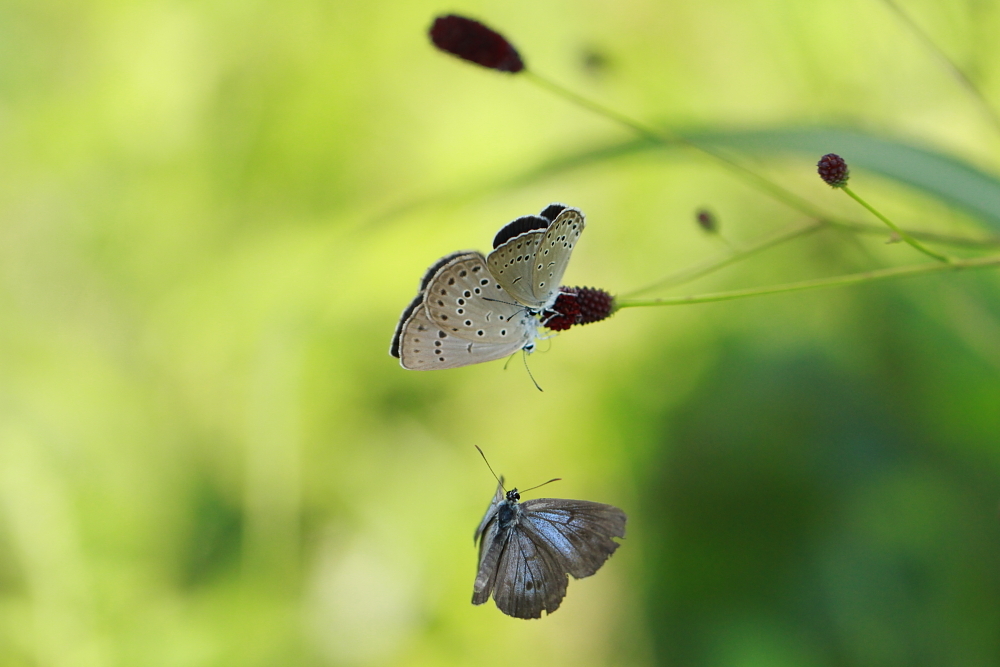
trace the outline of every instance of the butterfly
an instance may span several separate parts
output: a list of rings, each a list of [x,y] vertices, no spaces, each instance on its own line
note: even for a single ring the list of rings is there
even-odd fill
[[[413,370],[426,370],[452,368],[503,358],[519,350],[530,352],[534,349],[542,314],[553,306],[559,295],[559,285],[574,246],[584,226],[584,216],[579,210],[552,203],[538,216],[524,216],[505,225],[494,238],[494,250],[486,257],[476,251],[460,251],[444,257],[429,268],[422,279],[417,295],[403,312],[396,327],[390,347],[390,355],[399,359],[402,367]]]
[[[620,545],[611,538],[624,538],[627,515],[618,507],[589,501],[546,498],[533,499],[520,503],[520,494],[516,488],[505,492],[501,476],[495,496],[475,533],[475,540],[479,542],[479,564],[472,601],[476,605],[485,603],[492,594],[498,608],[505,614],[519,618],[540,618],[543,610],[549,615],[559,607],[566,593],[569,573],[577,579],[593,575]]]

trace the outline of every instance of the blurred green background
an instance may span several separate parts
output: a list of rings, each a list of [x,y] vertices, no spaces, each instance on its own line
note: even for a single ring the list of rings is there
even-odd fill
[[[967,236],[1000,231],[988,212],[1000,167],[1000,132],[935,56],[878,0],[826,3],[789,0],[408,2],[221,0],[0,0],[0,666],[504,665],[856,666],[1000,664],[1000,287],[995,270],[697,306],[634,309],[543,342],[529,363],[544,392],[535,391],[519,359],[427,374],[404,371],[386,354],[392,330],[427,265],[458,248],[486,249],[501,224],[558,200],[582,208],[589,222],[564,281],[624,293],[727,249],[693,224],[696,208],[712,208],[729,243],[741,244],[804,218],[689,150],[628,150],[633,135],[516,77],[482,70],[432,50],[424,34],[434,15],[453,10],[480,18],[509,35],[532,68],[636,118],[723,137],[757,169],[828,213],[874,221],[814,175],[821,153],[855,148],[851,185],[902,226]],[[595,577],[572,583],[558,614],[524,622],[469,603],[476,564],[472,534],[495,487],[473,444],[516,486],[563,477],[541,494],[614,503],[630,514],[625,544]],[[672,293],[734,289],[927,261],[904,244],[828,231],[780,247]],[[906,11],[1000,104],[1000,2],[905,0]],[[937,179],[950,160],[981,180],[971,189]],[[806,128],[810,148],[767,140]],[[911,162],[908,145],[931,157]]]

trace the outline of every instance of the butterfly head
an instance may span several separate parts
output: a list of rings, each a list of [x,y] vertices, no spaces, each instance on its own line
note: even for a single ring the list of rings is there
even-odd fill
[[[516,488],[509,490],[506,494],[506,500],[511,503],[517,503],[520,499],[520,495],[517,489]]]

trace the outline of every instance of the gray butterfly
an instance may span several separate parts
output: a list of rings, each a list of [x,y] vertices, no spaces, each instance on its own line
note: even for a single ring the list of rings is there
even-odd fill
[[[549,615],[560,606],[568,584],[568,574],[581,578],[593,575],[620,545],[611,538],[624,538],[626,517],[623,511],[613,506],[589,501],[542,498],[519,503],[520,496],[516,488],[505,493],[501,477],[496,493],[474,536],[479,542],[479,565],[472,601],[476,605],[485,603],[492,594],[498,608],[505,614],[519,618],[539,618],[543,610]]]
[[[403,368],[414,370],[446,369],[503,358],[521,349],[533,350],[539,321],[535,315],[515,301],[490,274],[483,254],[473,251],[463,251],[444,257],[426,272],[417,295],[401,316],[391,343],[390,354],[399,359]]]

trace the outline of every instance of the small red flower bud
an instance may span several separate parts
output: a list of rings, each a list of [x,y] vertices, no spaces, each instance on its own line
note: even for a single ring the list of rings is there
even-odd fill
[[[614,298],[608,293],[597,288],[579,287],[560,287],[560,293],[547,318],[543,318],[543,322],[546,327],[554,331],[561,331],[569,329],[572,325],[581,325],[599,321],[608,317],[614,311]]]
[[[524,70],[524,63],[515,49],[503,36],[477,21],[456,15],[439,16],[428,31],[432,41],[436,47],[453,55],[482,66],[504,72],[516,73]]]
[[[817,164],[819,174],[824,182],[835,188],[841,188],[846,186],[849,176],[849,170],[847,165],[843,158],[836,154],[831,153],[823,156]]]
[[[705,231],[709,233],[716,233],[718,230],[718,225],[716,217],[711,212],[706,209],[699,209],[696,214],[696,220],[700,227]]]

